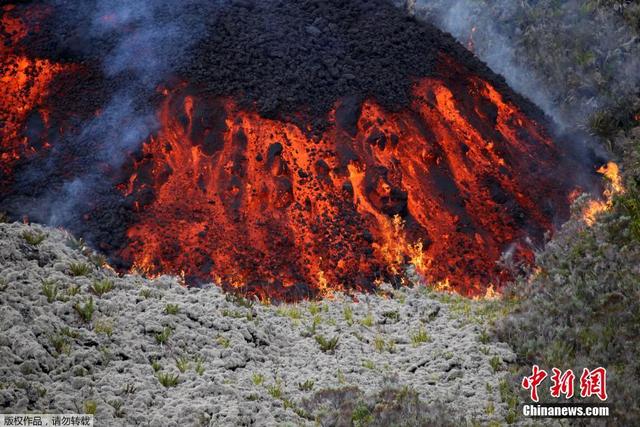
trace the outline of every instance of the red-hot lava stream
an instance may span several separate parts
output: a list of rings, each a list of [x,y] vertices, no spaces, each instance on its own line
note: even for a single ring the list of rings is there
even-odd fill
[[[321,295],[333,289],[369,289],[373,280],[401,274],[404,265],[410,261],[431,282],[446,282],[465,295],[483,294],[489,286],[499,287],[511,275],[496,263],[506,251],[515,261],[533,262],[530,238],[538,242],[545,231],[551,230],[554,215],[566,215],[568,188],[559,177],[560,154],[543,129],[503,98],[490,83],[459,69],[451,79],[425,78],[415,81],[411,106],[398,112],[388,112],[369,99],[356,110],[339,103],[327,118],[331,126],[318,138],[293,124],[262,118],[256,113],[239,109],[233,100],[205,100],[185,84],[165,93],[166,97],[160,112],[161,130],[144,145],[144,155],[122,192],[135,199],[140,217],[129,229],[130,244],[121,255],[149,274],[181,273],[189,279],[218,281],[264,297],[295,298],[306,291]]]
[[[13,47],[27,35],[28,27],[20,18],[12,16],[13,6],[3,6],[0,24],[2,34],[0,46],[0,124],[0,176],[10,176],[15,162],[21,158],[48,148],[48,143],[42,134],[30,139],[23,131],[25,123],[29,115],[37,114],[43,128],[47,128],[49,124],[49,111],[44,103],[49,85],[56,76],[70,66],[53,63],[45,59],[32,58]],[[45,13],[44,10],[34,9],[29,12],[34,15]]]

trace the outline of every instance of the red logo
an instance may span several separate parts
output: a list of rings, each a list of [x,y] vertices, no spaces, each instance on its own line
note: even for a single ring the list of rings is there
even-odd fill
[[[527,390],[530,390],[531,399],[535,402],[539,401],[537,387],[548,375],[546,371],[539,369],[538,365],[533,365],[532,371],[532,375],[528,377],[524,377],[522,381],[522,387]]]
[[[585,367],[580,378],[581,397],[589,397],[595,395],[604,402],[607,398],[606,387],[606,369],[601,367],[600,367],[590,371]]]
[[[606,368],[599,367],[592,370],[584,368],[580,379],[580,396],[584,398],[596,396],[603,401],[607,400],[606,383]],[[552,397],[559,398],[563,396],[567,399],[574,397],[574,384],[576,377],[573,371],[569,369],[564,372],[559,369],[554,367],[552,369],[550,393]],[[538,388],[547,377],[548,375],[545,370],[540,369],[538,365],[533,365],[532,370],[532,375],[523,378],[521,384],[524,390],[530,390],[530,397],[532,401],[539,402]]]

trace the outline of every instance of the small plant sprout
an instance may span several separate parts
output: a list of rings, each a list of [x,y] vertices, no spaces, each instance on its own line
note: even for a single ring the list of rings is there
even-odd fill
[[[73,262],[69,264],[69,271],[70,275],[75,276],[73,277],[85,276],[89,274],[91,269],[90,270],[90,266],[86,263],[82,262]]]
[[[94,328],[94,332],[97,334],[103,334],[109,337],[109,338],[112,336],[113,332],[113,324],[110,320],[106,319],[102,319],[104,320],[99,320],[95,322]]]
[[[102,280],[98,280],[94,281],[90,288],[91,292],[100,297],[114,289],[114,285],[113,282],[107,279]]]
[[[68,287],[66,291],[67,295],[71,297],[76,295],[79,294],[79,293],[81,289],[79,285],[72,285]]]
[[[281,381],[277,378],[274,383],[275,384],[269,385],[266,387],[268,392],[273,398],[277,399],[281,399],[283,394]]]
[[[161,345],[162,345],[166,344],[168,340],[172,333],[172,329],[169,327],[165,327],[162,331],[155,334],[155,338],[157,343]]]
[[[108,402],[110,406],[114,409],[114,417],[117,418],[123,418],[124,416],[123,403],[121,400],[112,400]]]
[[[30,244],[28,245],[36,246],[40,244],[46,239],[47,235],[43,233],[32,231],[27,230],[22,233],[22,236],[26,243]]]
[[[94,253],[89,256],[89,260],[93,263],[95,267],[100,268],[104,267],[107,263],[107,257],[102,254],[96,253]]]
[[[316,335],[315,340],[319,344],[321,351],[326,352],[333,353],[337,347],[339,341],[339,337],[335,335],[332,339],[328,339],[321,335]]]
[[[230,344],[230,342],[229,338],[227,338],[221,335],[219,335],[216,340],[216,343],[220,346],[224,348],[229,348]]]
[[[47,298],[48,303],[53,303],[57,297],[58,289],[55,280],[42,280],[42,291],[43,295]]]
[[[496,372],[501,369],[500,368],[502,364],[501,358],[498,356],[493,356],[489,361],[492,368],[494,372]]]
[[[360,322],[363,326],[368,327],[372,327],[374,322],[374,320],[372,314],[369,312]]]
[[[310,314],[310,315],[314,316],[320,313],[321,309],[321,308],[320,304],[313,302],[309,304],[308,310]]]
[[[252,376],[252,380],[253,384],[257,386],[261,385],[264,381],[264,375],[260,373],[253,373]]]
[[[153,359],[151,363],[152,369],[156,372],[160,371],[162,368],[161,364],[160,363],[157,359]]]
[[[134,394],[137,390],[137,388],[134,383],[126,383],[126,384],[123,388],[123,393],[126,394]]]
[[[346,305],[343,310],[343,313],[344,319],[350,327],[353,323],[353,311],[350,305]]]
[[[363,360],[363,367],[370,370],[375,370],[376,367],[374,362],[370,360],[366,359],[368,360]]]
[[[86,400],[83,404],[83,409],[85,414],[94,415],[96,414],[97,410],[97,404],[98,403],[93,400]]]
[[[178,370],[182,373],[186,372],[189,368],[190,363],[188,358],[184,356],[180,357],[181,358],[176,359],[176,366]]]
[[[430,338],[426,331],[423,327],[420,327],[416,332],[411,335],[411,340],[412,344],[416,347],[421,345],[422,344],[430,341]]]
[[[178,374],[174,374],[163,372],[159,372],[157,375],[158,381],[159,379],[160,384],[167,388],[171,387],[175,387],[178,385],[179,381],[179,376]]]
[[[374,339],[374,347],[377,352],[381,352],[384,350],[385,346],[385,342],[384,338],[380,335],[377,335]]]
[[[166,304],[165,309],[165,313],[169,315],[177,315],[179,312],[179,306],[176,304]]]
[[[298,389],[301,391],[310,391],[313,389],[314,385],[315,384],[313,380],[309,379],[308,379],[304,382],[298,383]]]
[[[94,313],[95,308],[93,298],[89,296],[83,304],[77,303],[73,306],[75,310],[83,320],[87,323],[91,321]]]
[[[140,296],[145,299],[147,299],[151,297],[152,296],[152,292],[150,288],[142,288],[140,292]]]
[[[7,287],[8,285],[8,281],[6,279],[2,278],[0,278],[0,291],[4,291]]]
[[[195,360],[195,367],[194,369],[196,373],[200,376],[204,375],[205,370],[204,363],[204,358],[200,356],[197,356]]]
[[[50,336],[50,341],[55,350],[58,355],[65,354],[69,354],[71,348],[69,342],[68,337],[61,333],[58,333]]]

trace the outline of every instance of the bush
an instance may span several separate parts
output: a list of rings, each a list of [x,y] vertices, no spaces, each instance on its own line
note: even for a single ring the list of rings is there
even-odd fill
[[[160,384],[167,388],[171,387],[175,387],[178,385],[179,381],[179,376],[178,374],[174,374],[163,372],[159,372],[157,375],[158,380]]]
[[[74,305],[74,309],[85,322],[90,322],[93,316],[95,308],[93,298],[89,297],[84,304],[77,303]]]
[[[50,303],[54,302],[57,296],[58,290],[56,283],[52,280],[42,280],[42,293],[46,296],[48,303]]]
[[[321,335],[316,335],[315,340],[319,344],[321,351],[333,353],[338,346],[339,338],[337,335],[332,338],[328,339]]]
[[[25,231],[21,234],[23,238],[29,245],[36,246],[40,244],[46,239],[47,235],[43,233],[32,231]]]
[[[107,279],[100,280],[94,281],[90,288],[91,292],[100,297],[114,289],[114,285],[113,282]]]

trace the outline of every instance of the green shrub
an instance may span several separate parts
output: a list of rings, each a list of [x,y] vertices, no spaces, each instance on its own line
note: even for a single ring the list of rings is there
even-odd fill
[[[46,297],[48,302],[51,303],[55,301],[58,293],[58,289],[55,280],[42,280],[42,294]]]
[[[252,376],[252,381],[254,385],[261,385],[264,381],[264,375],[263,375],[259,373],[253,373]]]
[[[283,395],[281,381],[277,378],[274,384],[266,386],[268,392],[273,398],[277,399],[281,399]]]
[[[114,285],[113,282],[107,279],[103,279],[94,281],[90,288],[91,292],[100,297],[114,289]]]
[[[181,358],[176,359],[176,366],[178,370],[182,373],[186,372],[189,368],[190,363],[188,358],[184,356],[180,357]]]
[[[79,315],[85,322],[90,322],[93,316],[95,308],[93,298],[89,296],[83,304],[77,303],[73,306],[75,310]]]
[[[23,238],[29,245],[36,246],[40,244],[45,240],[47,236],[46,234],[34,231],[25,231],[21,234]]]
[[[169,327],[165,327],[162,331],[155,334],[155,338],[157,343],[161,345],[165,344],[168,340],[172,333],[172,329]]]
[[[171,315],[177,315],[179,312],[179,306],[176,304],[166,304],[165,309],[165,313]]]
[[[75,277],[84,276],[88,275],[90,273],[91,269],[89,265],[83,262],[73,262],[69,264],[69,272],[71,275]]]
[[[163,385],[166,388],[172,387],[176,387],[178,385],[179,381],[179,376],[178,374],[174,374],[163,372],[159,372],[157,375],[158,380],[162,386]]]
[[[374,321],[373,317],[371,313],[368,313],[360,322],[363,326],[368,327],[372,327],[374,322]]]
[[[316,342],[319,344],[321,351],[333,353],[338,346],[339,338],[337,335],[332,338],[328,339],[321,335],[316,335],[315,338]]]
[[[410,338],[413,345],[417,347],[418,346],[422,344],[430,341],[430,338],[426,331],[423,327],[420,327],[417,331],[412,334]]]
[[[83,404],[84,413],[87,414],[91,415],[95,415],[97,411],[97,402],[93,400],[86,400]]]
[[[308,379],[304,382],[298,383],[298,389],[301,391],[311,391],[313,388],[315,383],[313,380],[309,379]]]

